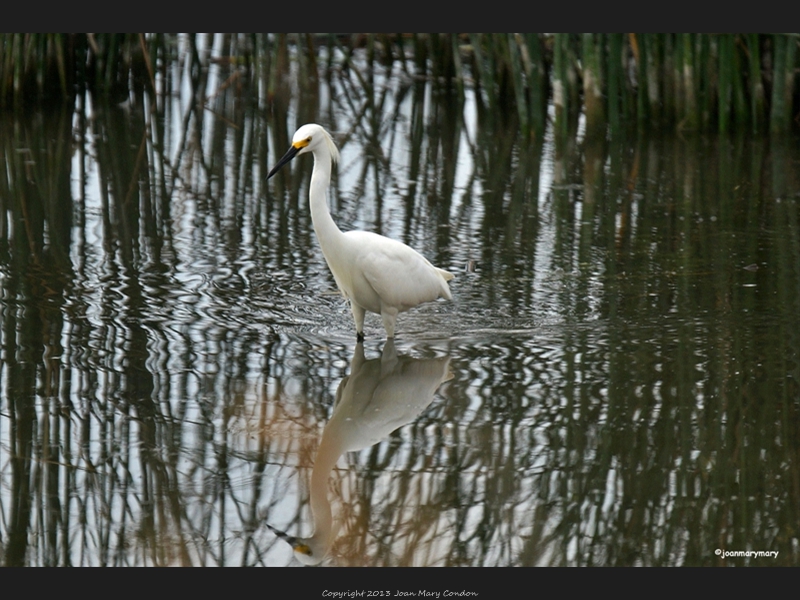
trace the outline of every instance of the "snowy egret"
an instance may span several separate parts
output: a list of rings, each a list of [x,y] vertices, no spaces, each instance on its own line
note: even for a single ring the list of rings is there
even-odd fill
[[[329,133],[318,124],[305,124],[294,133],[291,147],[270,172],[267,180],[297,155],[311,152],[315,158],[309,192],[310,211],[314,228],[324,256],[339,289],[350,302],[358,340],[363,341],[363,327],[366,311],[380,314],[388,338],[393,338],[397,315],[421,304],[441,297],[452,300],[448,283],[453,274],[434,266],[419,253],[403,243],[371,232],[361,231],[342,232],[333,220],[327,207],[326,192],[330,184],[332,163],[338,160],[339,152]]]

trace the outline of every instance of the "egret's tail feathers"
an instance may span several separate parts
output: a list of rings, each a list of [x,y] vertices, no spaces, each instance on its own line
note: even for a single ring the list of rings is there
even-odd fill
[[[440,296],[448,300],[452,300],[452,296],[447,281],[453,280],[454,275],[451,273],[442,269],[436,268],[438,274],[442,277],[443,281],[441,287],[441,291]]]

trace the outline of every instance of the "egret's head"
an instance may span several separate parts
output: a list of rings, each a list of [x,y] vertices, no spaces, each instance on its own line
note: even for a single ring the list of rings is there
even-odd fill
[[[322,126],[315,124],[306,124],[299,128],[295,133],[292,140],[292,144],[289,150],[273,168],[268,175],[267,179],[271,178],[276,172],[296,156],[304,153],[320,151],[327,154],[332,162],[337,162],[339,158],[339,152],[333,140],[328,132]]]

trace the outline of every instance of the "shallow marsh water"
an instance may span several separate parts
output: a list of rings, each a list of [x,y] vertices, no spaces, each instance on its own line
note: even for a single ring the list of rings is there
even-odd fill
[[[598,142],[581,138],[524,142],[512,121],[486,120],[469,91],[464,102],[432,81],[407,81],[400,72],[378,73],[372,97],[350,71],[319,83],[315,95],[289,94],[281,112],[256,93],[226,88],[200,108],[182,86],[168,101],[106,106],[83,100],[76,108],[0,118],[0,346],[0,562],[33,565],[297,565],[291,550],[265,524],[324,546],[323,565],[800,565],[800,237],[797,139],[630,137]],[[364,228],[403,240],[452,273],[453,302],[436,302],[399,317],[397,343],[386,348],[379,318],[368,314],[365,345],[357,346],[350,311],[336,290],[313,234],[306,198],[311,159],[296,158],[290,174],[263,181],[297,125],[316,120],[334,132],[343,152],[328,202],[341,229]],[[778,557],[733,558],[724,551],[773,551]],[[224,67],[211,67],[210,76],[225,80]]]

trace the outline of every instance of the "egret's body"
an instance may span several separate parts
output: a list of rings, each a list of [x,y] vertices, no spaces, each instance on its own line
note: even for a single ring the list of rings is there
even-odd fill
[[[393,338],[397,315],[423,303],[441,298],[452,299],[447,282],[453,278],[453,274],[434,266],[420,254],[405,244],[378,234],[362,231],[341,232],[333,220],[327,206],[326,193],[330,184],[332,163],[338,160],[339,153],[330,135],[319,125],[309,124],[301,127],[294,135],[291,148],[269,173],[268,178],[297,155],[310,152],[315,156],[309,194],[310,208],[313,225],[324,256],[340,291],[350,302],[358,339],[363,340],[363,327],[366,310],[381,315],[388,338]]]

